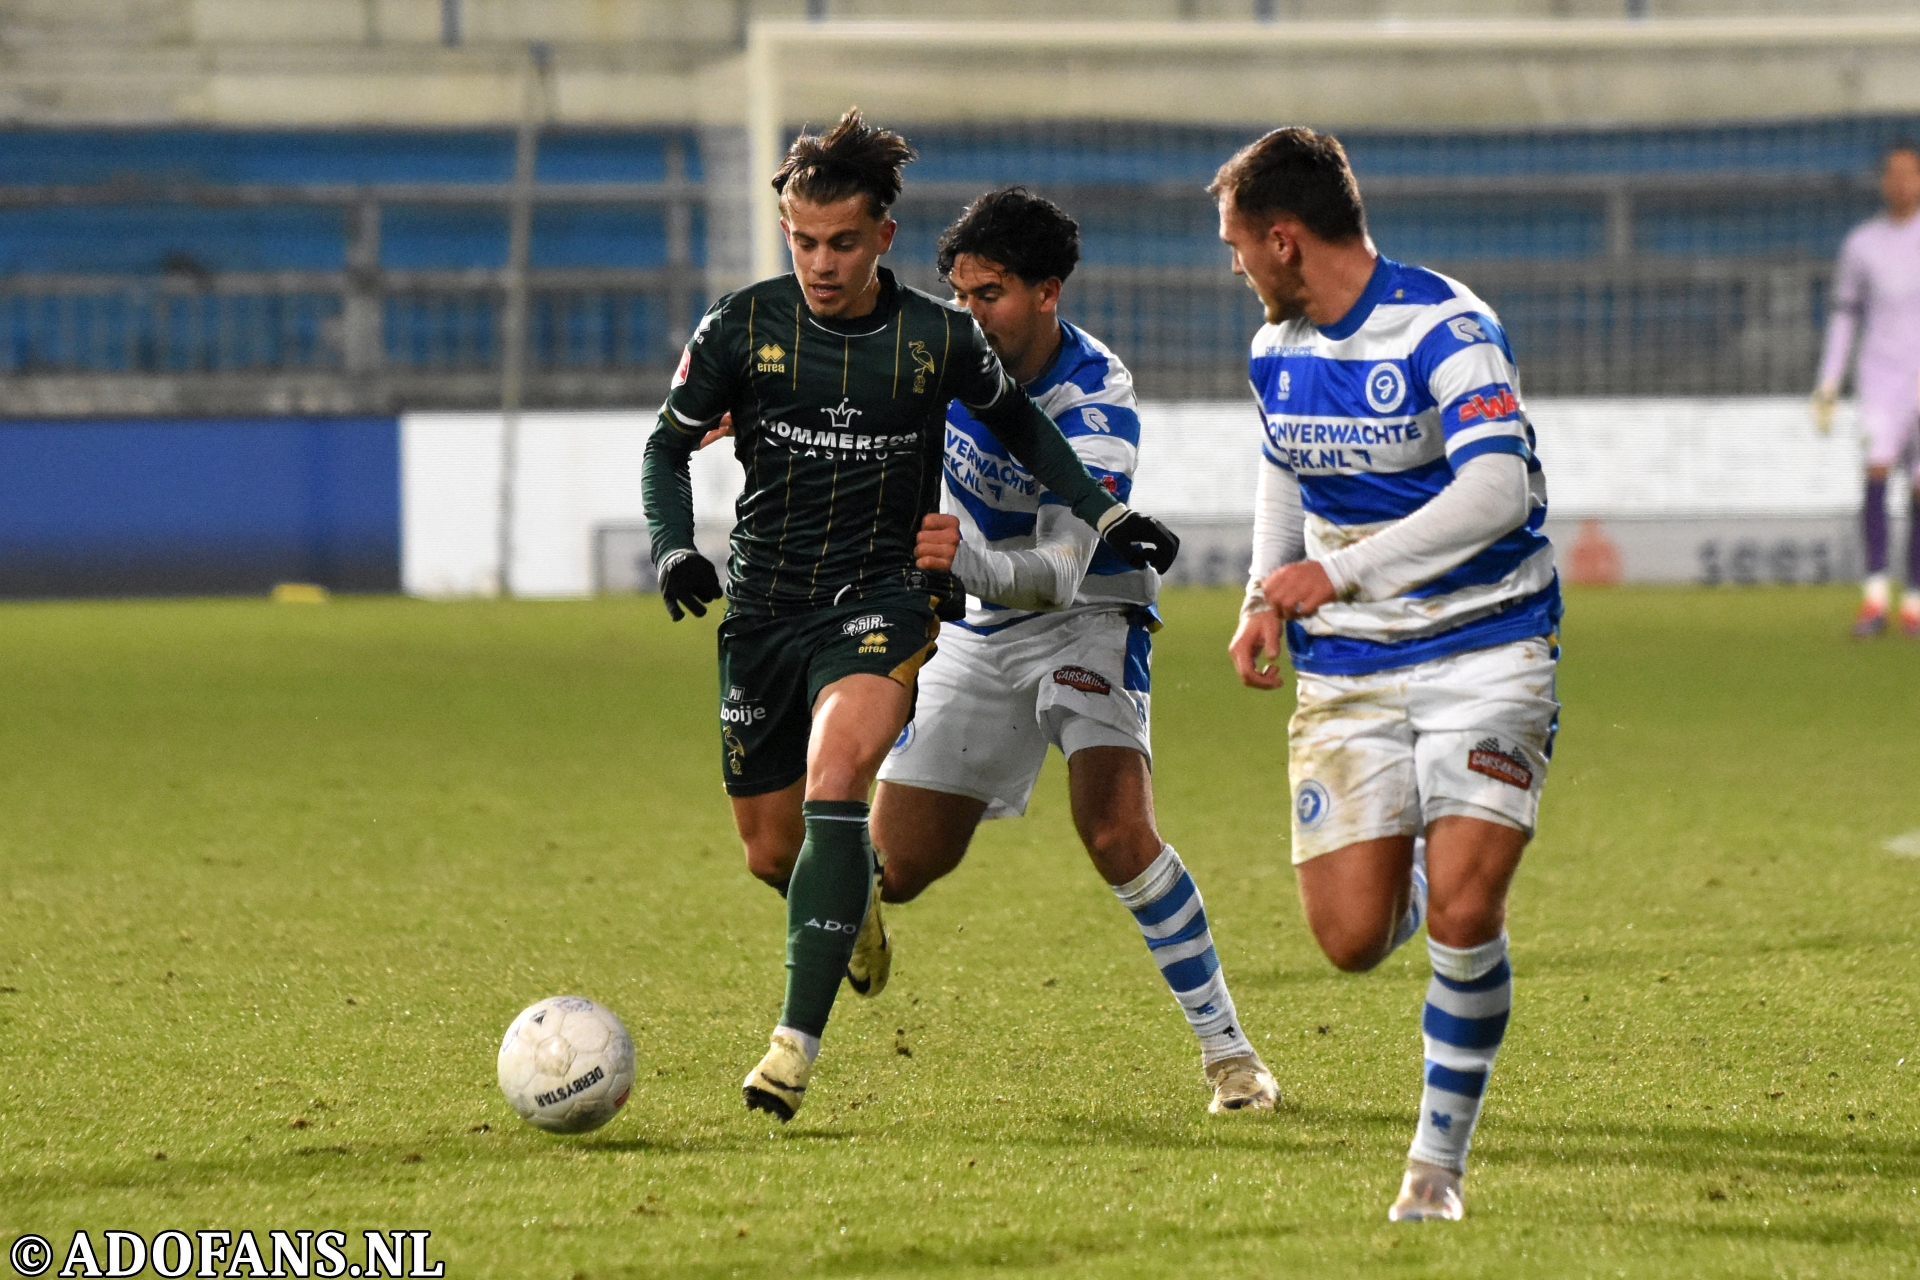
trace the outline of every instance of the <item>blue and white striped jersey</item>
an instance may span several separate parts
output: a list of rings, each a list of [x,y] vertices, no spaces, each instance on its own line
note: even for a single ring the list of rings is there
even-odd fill
[[[1062,320],[1062,346],[1050,366],[1025,389],[1058,426],[1088,469],[1122,502],[1128,501],[1137,460],[1140,426],[1130,372],[1106,346],[1076,326]],[[1064,505],[1014,460],[999,440],[956,399],[947,412],[942,509],[959,517],[962,538],[995,551],[1024,550],[1034,546],[1040,508],[1053,507],[1053,517],[1065,515]],[[1151,570],[1134,570],[1100,541],[1075,599],[1067,609],[1042,613],[1005,607],[970,597],[966,621],[958,624],[983,635],[1037,617],[1055,617],[1089,610],[1152,606],[1157,596],[1158,575]]]
[[[1389,600],[1332,603],[1304,621],[1288,623],[1288,645],[1296,669],[1323,674],[1359,674],[1396,668],[1459,652],[1552,633],[1562,612],[1552,549],[1540,530],[1546,516],[1546,490],[1507,337],[1492,310],[1466,287],[1437,273],[1381,257],[1361,298],[1338,323],[1321,329],[1302,317],[1260,329],[1253,342],[1249,374],[1265,420],[1264,456],[1300,481],[1307,558],[1335,552],[1411,514],[1439,494],[1462,464],[1481,454],[1504,451],[1526,459],[1533,505],[1528,521],[1441,576]]]

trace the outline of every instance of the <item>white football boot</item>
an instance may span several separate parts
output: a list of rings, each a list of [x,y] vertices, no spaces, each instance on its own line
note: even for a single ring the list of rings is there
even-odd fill
[[[1240,1110],[1273,1111],[1278,1104],[1280,1096],[1276,1080],[1255,1053],[1220,1060],[1203,1066],[1204,1076],[1213,1089],[1213,1096],[1208,1109],[1211,1114]]]
[[[1400,1192],[1389,1209],[1388,1217],[1390,1222],[1424,1221],[1460,1221],[1463,1217],[1462,1174],[1453,1170],[1421,1161],[1409,1159]]]

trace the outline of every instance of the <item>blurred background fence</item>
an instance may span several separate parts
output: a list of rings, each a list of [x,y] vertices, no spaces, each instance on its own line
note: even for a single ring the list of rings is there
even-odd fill
[[[13,132],[0,164],[0,374],[8,378],[11,412],[357,412],[488,406],[498,400],[513,139],[500,131],[412,135],[128,130],[80,147],[68,133]],[[1810,385],[1839,238],[1876,206],[1873,166],[1885,138],[1920,131],[1920,117],[1679,130],[1348,132],[1381,250],[1455,274],[1487,298],[1507,322],[1531,391],[1553,394],[1732,394],[1801,391]],[[938,292],[932,257],[938,232],[969,199],[992,185],[1021,181],[1063,203],[1083,224],[1086,260],[1067,295],[1067,311],[1127,355],[1145,388],[1161,398],[1234,397],[1244,388],[1244,348],[1260,318],[1253,297],[1227,270],[1203,183],[1251,130],[1038,122],[913,130],[922,154],[897,213],[903,228],[890,262],[912,284]],[[601,408],[656,400],[694,319],[717,290],[707,271],[707,201],[697,138],[690,134],[557,130],[543,139],[529,262],[528,405]]]
[[[1281,122],[1330,128],[1349,146],[1381,251],[1456,275],[1498,310],[1512,337],[1564,514],[1630,576],[1743,580],[1740,565],[1795,563],[1794,579],[1851,572],[1854,439],[1815,440],[1804,418],[1840,240],[1878,207],[1875,172],[1887,143],[1920,134],[1920,12],[1908,0],[684,0],[14,0],[0,5],[0,487],[0,595],[256,589],[292,577],[353,589],[574,594],[643,577],[637,450],[691,327],[712,299],[782,265],[766,183],[784,141],[858,103],[917,144],[889,266],[935,292],[938,232],[982,190],[1019,182],[1060,201],[1081,221],[1085,255],[1062,306],[1127,360],[1166,444],[1156,500],[1197,540],[1189,569],[1231,578],[1244,560],[1245,496],[1197,476],[1239,475],[1255,298],[1229,271],[1204,185],[1231,151]],[[1749,441],[1768,459],[1790,450],[1841,479],[1808,488],[1789,467],[1755,467],[1731,490],[1709,483]],[[724,536],[729,473],[709,475],[705,537]]]

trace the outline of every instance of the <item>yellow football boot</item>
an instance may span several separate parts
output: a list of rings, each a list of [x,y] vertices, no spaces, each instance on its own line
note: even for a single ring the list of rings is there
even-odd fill
[[[891,963],[890,936],[883,921],[881,906],[881,874],[876,872],[869,907],[856,940],[846,971],[847,982],[856,993],[864,997],[876,996],[884,989],[889,979]]]
[[[789,1036],[777,1034],[772,1036],[770,1050],[742,1082],[746,1108],[770,1112],[784,1123],[791,1120],[803,1102],[812,1065],[803,1047]]]

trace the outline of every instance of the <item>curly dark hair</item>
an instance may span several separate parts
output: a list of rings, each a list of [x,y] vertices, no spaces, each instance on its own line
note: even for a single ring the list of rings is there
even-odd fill
[[[902,191],[901,169],[918,155],[899,133],[866,123],[858,107],[852,107],[824,137],[804,132],[794,141],[770,183],[783,199],[793,196],[814,204],[832,204],[857,194],[866,196],[872,217],[883,218]]]
[[[1344,149],[1336,138],[1298,125],[1274,130],[1235,154],[1221,166],[1207,190],[1217,201],[1229,197],[1242,214],[1258,216],[1291,215],[1318,237],[1329,242],[1343,242],[1365,234],[1365,214],[1358,187]]]
[[[1013,272],[1030,286],[1049,279],[1067,280],[1080,258],[1079,225],[1057,205],[1017,185],[981,195],[942,234],[937,245],[937,266],[941,279],[948,279],[959,254],[972,254]]]

